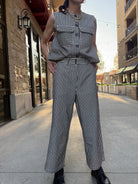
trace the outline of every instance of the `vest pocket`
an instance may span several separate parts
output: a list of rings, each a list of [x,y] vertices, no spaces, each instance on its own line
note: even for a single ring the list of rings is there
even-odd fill
[[[59,43],[61,46],[65,46],[72,45],[73,40],[73,36],[74,28],[76,27],[72,26],[68,26],[58,25],[56,27],[56,31],[57,39]]]
[[[86,26],[85,27],[81,26],[80,25],[80,29],[81,35],[80,34],[82,44],[84,45],[82,46],[90,46],[92,43],[92,39],[95,32],[94,27]]]

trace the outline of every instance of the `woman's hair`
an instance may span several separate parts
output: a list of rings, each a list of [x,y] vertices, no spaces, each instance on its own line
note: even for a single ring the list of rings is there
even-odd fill
[[[67,9],[69,5],[69,0],[65,0],[63,5],[59,6],[59,12],[61,12],[65,14]]]

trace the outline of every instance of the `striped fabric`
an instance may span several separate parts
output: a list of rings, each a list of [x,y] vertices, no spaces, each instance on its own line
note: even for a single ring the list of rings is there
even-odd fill
[[[88,166],[92,170],[98,169],[102,163],[105,159],[102,138],[100,121],[99,106],[97,91],[96,80],[96,69],[92,63],[96,63],[100,62],[95,49],[92,43],[92,39],[95,32],[94,16],[87,14],[83,12],[81,20],[76,24],[74,20],[68,13],[65,16],[63,13],[55,12],[55,25],[56,35],[52,43],[48,56],[49,60],[56,62],[55,71],[53,81],[53,95],[52,118],[51,126],[48,149],[44,168],[46,172],[52,173],[56,172],[65,166],[65,156],[69,133],[70,125],[72,117],[74,103],[75,103],[79,118],[82,129],[85,146],[86,158]]]
[[[86,58],[92,63],[99,63],[100,61],[95,48],[92,43],[92,39],[94,34],[95,34],[95,23],[94,21],[95,19],[93,15],[85,14],[87,13],[82,12],[82,18],[77,22],[79,23],[75,23],[74,19],[71,17],[69,13],[65,14],[64,14],[60,12],[54,12],[55,20],[55,26],[54,24],[55,30],[55,36],[51,45],[49,52],[48,59],[51,61],[59,62],[58,61],[63,59],[66,57],[76,57],[80,56],[81,57]]]
[[[53,97],[52,116],[52,120],[50,134],[48,149],[44,168],[46,172],[52,173],[56,172],[65,166],[65,156],[66,150],[69,134],[70,125],[72,117],[74,104],[75,102],[78,115],[82,129],[85,146],[86,160],[89,167],[92,170],[98,169],[102,163],[105,159],[103,145],[101,130],[99,109],[99,105],[97,92],[96,79],[96,70],[93,64],[88,61],[88,59],[80,58],[64,58],[64,59],[56,63],[54,76],[53,81]]]

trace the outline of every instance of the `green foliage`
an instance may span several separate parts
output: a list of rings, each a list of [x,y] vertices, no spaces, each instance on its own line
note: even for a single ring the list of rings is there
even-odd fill
[[[138,85],[138,83],[126,83],[112,84],[99,84],[97,83],[98,86],[120,86],[133,85]]]
[[[102,56],[99,50],[97,52],[100,62],[96,65],[98,65],[98,69],[99,71],[103,71],[104,70],[104,66],[105,64],[103,60]]]

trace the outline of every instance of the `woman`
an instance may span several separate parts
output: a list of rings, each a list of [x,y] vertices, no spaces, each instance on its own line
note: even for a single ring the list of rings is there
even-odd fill
[[[104,154],[103,147],[99,111],[99,105],[97,92],[96,79],[97,63],[100,62],[97,54],[96,39],[96,20],[94,16],[85,13],[81,11],[81,5],[84,0],[65,0],[64,4],[59,7],[59,12],[54,12],[49,18],[41,40],[42,51],[46,58],[50,72],[54,74],[53,83],[53,99],[52,120],[49,143],[46,162],[45,165],[45,171],[51,173],[55,173],[53,184],[65,184],[64,177],[65,156],[68,139],[70,124],[72,117],[74,102],[75,102],[80,122],[82,129],[85,146],[85,150],[88,167],[91,169],[91,174],[96,180],[98,184],[110,184],[109,178],[105,174],[101,165],[105,159]],[[49,51],[48,50],[47,44],[54,31],[56,33]]]

